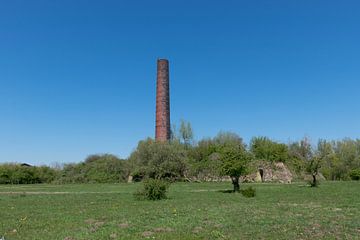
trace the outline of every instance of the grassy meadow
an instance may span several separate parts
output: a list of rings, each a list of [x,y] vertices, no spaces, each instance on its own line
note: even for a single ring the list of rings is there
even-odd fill
[[[159,201],[144,201],[134,200],[133,193],[141,187],[141,183],[133,184],[96,184],[68,185],[0,185],[0,240],[2,236],[7,240],[46,239],[72,240],[79,239],[241,239],[360,239],[360,182],[323,182],[318,189],[307,187],[304,183],[282,184],[242,184],[241,187],[253,186],[257,191],[256,198],[246,198],[239,194],[222,193],[221,190],[231,189],[231,183],[177,183],[170,186],[168,199]]]

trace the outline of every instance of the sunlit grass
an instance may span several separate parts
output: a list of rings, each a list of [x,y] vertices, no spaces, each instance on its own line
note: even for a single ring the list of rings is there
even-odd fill
[[[134,201],[133,193],[141,186],[137,184],[29,185],[0,186],[0,237],[5,235],[5,239],[138,239],[150,238],[155,239],[314,239],[360,239],[360,182],[325,182],[318,188],[309,188],[302,183],[289,185],[275,184],[245,184],[256,188],[256,198],[246,198],[239,194],[222,193],[221,190],[231,189],[231,183],[179,183],[171,185],[168,195],[168,199],[159,201]]]

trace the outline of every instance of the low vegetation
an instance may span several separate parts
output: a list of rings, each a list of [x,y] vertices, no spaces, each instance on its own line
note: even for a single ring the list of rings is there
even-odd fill
[[[242,189],[241,192],[241,193],[243,196],[248,198],[255,197],[256,193],[256,192],[255,188],[251,187],[247,187],[249,188]]]
[[[145,199],[146,200],[158,200],[165,199],[167,198],[166,194],[170,183],[160,179],[146,179],[143,183],[143,187],[134,194],[136,199],[141,200]]]
[[[0,164],[0,184],[24,184],[45,183],[49,183],[54,181],[58,176],[59,172],[55,169],[51,168],[47,166],[33,167],[30,166],[11,163],[6,164]]]
[[[115,156],[110,154],[106,154],[102,155],[91,155],[84,160],[86,161],[76,164],[65,164],[63,168],[60,172],[59,176],[57,180],[58,183],[114,183],[125,182],[129,174],[129,170],[127,167],[127,161],[122,160]]]
[[[295,180],[304,180],[307,176],[311,178],[310,185],[317,186],[321,177],[327,180],[360,180],[360,140],[347,139],[335,141],[319,140],[317,145],[312,145],[307,138],[287,144],[277,142],[265,137],[254,137],[247,146],[241,137],[234,133],[228,132],[221,132],[213,138],[207,138],[196,142],[193,138],[193,133],[190,123],[182,121],[178,133],[175,126],[172,135],[172,139],[168,142],[158,142],[150,138],[141,141],[128,159],[124,160],[110,154],[92,155],[86,158],[84,162],[68,164],[64,165],[60,168],[52,168],[45,166],[39,167],[15,164],[0,164],[0,184],[53,183],[116,183],[127,182],[129,178],[133,181],[140,181],[144,179],[163,179],[171,182],[178,181],[214,181],[226,178],[231,179],[235,193],[240,190],[240,179],[250,173],[255,172],[262,166],[270,166],[280,162],[284,163],[290,169]]]

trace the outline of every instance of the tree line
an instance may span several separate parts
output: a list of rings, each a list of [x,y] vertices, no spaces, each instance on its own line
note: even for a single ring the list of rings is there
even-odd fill
[[[286,144],[274,141],[267,137],[254,137],[247,145],[238,134],[230,132],[221,132],[212,138],[204,138],[197,142],[194,141],[192,129],[189,123],[182,121],[178,131],[173,130],[172,139],[168,142],[158,142],[150,138],[140,141],[137,147],[131,154],[128,159],[122,159],[110,154],[91,155],[82,162],[78,163],[64,164],[60,169],[46,166],[24,166],[13,163],[0,164],[0,184],[53,183],[107,183],[126,182],[130,178],[134,181],[140,181],[147,178],[164,179],[172,181],[203,181],[220,179],[225,176],[230,178],[236,191],[238,191],[241,177],[258,170],[259,166],[265,163],[270,165],[279,162],[285,163],[298,180],[303,180],[306,174],[312,178],[311,185],[317,186],[319,175],[323,175],[327,180],[360,180],[360,139],[326,140],[320,140],[315,144],[311,144],[308,138]]]

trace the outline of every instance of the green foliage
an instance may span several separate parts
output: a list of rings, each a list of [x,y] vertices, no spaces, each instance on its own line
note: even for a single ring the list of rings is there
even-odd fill
[[[350,171],[354,169],[360,168],[360,139],[354,140],[349,139],[345,139],[340,141],[332,141],[332,147],[335,153],[336,159],[335,163],[331,166],[331,164],[326,164],[331,167],[331,177],[335,180],[348,180]]]
[[[255,197],[256,195],[256,189],[252,187],[250,187],[240,190],[241,194],[246,197],[249,198]]]
[[[63,169],[61,177],[58,180],[58,182],[65,183],[108,183],[125,182],[129,173],[127,162],[120,159],[113,155],[107,154],[102,155],[91,155],[87,157],[85,161],[77,164],[66,164]]]
[[[320,139],[318,143],[317,148],[313,155],[312,155],[310,159],[307,160],[306,165],[306,171],[311,175],[313,179],[310,183],[311,187],[317,187],[319,183],[317,179],[318,174],[320,169],[326,160],[331,158],[333,155],[333,150],[330,143],[325,140]]]
[[[158,200],[165,199],[166,197],[166,193],[168,189],[169,185],[169,183],[163,180],[157,179],[148,179],[143,182],[143,189],[142,189],[134,194],[134,196],[138,199],[154,200]]]
[[[184,120],[181,120],[180,123],[180,127],[178,130],[175,124],[172,125],[171,134],[171,141],[180,143],[184,144],[185,147],[188,147],[192,145],[194,141],[194,137],[193,130],[191,126],[191,123]]]
[[[360,180],[360,168],[356,169],[354,169],[350,171],[349,175],[352,180]]]
[[[239,184],[239,177],[256,171],[261,164],[272,164],[279,161],[284,162],[298,180],[306,179],[310,174],[313,179],[313,183],[317,183],[317,178],[321,174],[328,180],[344,180],[357,179],[357,169],[360,169],[360,140],[345,139],[334,141],[320,140],[316,147],[311,145],[307,138],[287,145],[275,142],[266,137],[253,137],[248,148],[240,137],[234,133],[228,132],[221,132],[213,138],[205,138],[194,144],[191,124],[182,120],[178,136],[167,142],[157,142],[150,138],[140,141],[136,149],[130,156],[126,162],[111,154],[97,155],[91,155],[83,162],[64,165],[62,169],[52,168],[44,166],[38,167],[30,167],[17,164],[0,164],[0,184],[51,183],[49,182],[64,183],[115,183],[127,181],[128,176],[132,175],[134,181],[140,181],[147,178],[158,178],[173,181],[183,180],[196,181],[207,181],[220,180],[229,175],[235,187]]]
[[[290,151],[293,157],[302,163],[302,166],[305,172],[311,176],[312,180],[309,182],[311,187],[317,187],[319,183],[318,179],[319,171],[322,166],[324,161],[332,154],[332,149],[330,144],[325,140],[319,140],[317,147],[314,151],[308,139],[305,138],[298,143],[294,143],[290,145]]]
[[[286,162],[289,158],[288,150],[288,146],[287,145],[275,142],[266,137],[253,137],[250,143],[250,150],[253,154],[256,159],[261,160],[272,162]]]
[[[217,144],[211,139],[203,139],[194,147],[188,150],[187,174],[185,174],[189,177],[194,177],[199,180],[203,180],[215,178],[220,176],[220,169],[222,163],[220,157],[221,157],[217,150]]]
[[[308,139],[306,138],[304,138],[304,139],[298,142],[291,143],[289,146],[289,151],[290,157],[297,159],[303,162],[304,163],[308,161],[312,158],[313,154],[312,148]]]
[[[183,178],[186,165],[185,164],[187,156],[187,152],[182,144],[175,142],[157,142],[149,138],[144,141],[140,141],[137,148],[131,155],[129,159],[129,163],[132,169],[132,173],[136,174],[138,178],[139,177],[146,178],[166,179],[172,181],[179,180]]]
[[[222,162],[221,169],[220,173],[223,175],[233,177],[239,177],[243,175],[248,173],[248,165],[250,160],[251,160],[250,156],[247,152],[246,150],[239,146],[224,146],[221,150],[221,160]]]
[[[229,176],[231,178],[234,189],[234,192],[239,192],[240,188],[239,183],[239,177],[249,173],[249,164],[251,160],[251,155],[247,152],[246,147],[241,138],[237,135],[233,133],[220,133],[213,139],[218,145],[218,152],[220,153],[221,159],[220,174],[225,176]]]
[[[191,144],[193,140],[193,131],[190,122],[187,122],[183,120],[181,120],[180,127],[179,131],[182,142],[187,146],[191,145]]]
[[[250,169],[251,154],[246,149],[246,147],[242,140],[237,134],[229,132],[220,132],[217,136],[212,139],[203,139],[194,147],[188,152],[189,159],[187,167],[187,174],[191,177],[202,180],[207,180],[222,176],[229,176],[232,180],[234,187],[234,191],[239,191],[239,180],[240,176],[247,174]]]
[[[58,175],[58,171],[49,167],[45,166],[35,167],[37,166],[23,166],[19,164],[2,164],[0,167],[0,184],[24,184],[45,183],[49,183],[53,181]]]
[[[232,133],[221,133],[215,137],[214,141],[218,144],[217,147],[217,151],[221,156],[221,163],[222,161],[220,172],[222,175],[226,175],[232,177],[239,177],[242,175],[247,173],[248,165],[250,158],[250,156],[246,150],[245,145],[240,137]]]

